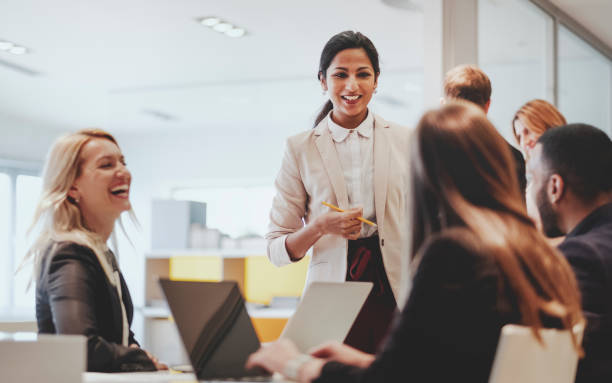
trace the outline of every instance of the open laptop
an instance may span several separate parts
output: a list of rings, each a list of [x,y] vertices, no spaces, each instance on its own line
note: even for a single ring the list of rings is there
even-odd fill
[[[195,374],[199,380],[268,380],[272,377],[261,370],[246,370],[244,366],[249,355],[259,349],[260,344],[245,306],[244,301],[236,282],[201,282],[171,281],[167,279],[159,280]],[[294,315],[287,324],[282,336],[293,340],[302,351],[328,340],[344,340],[371,289],[372,283],[366,282],[327,283],[313,282],[306,291]]]
[[[280,337],[292,340],[301,352],[306,353],[311,349],[327,341],[334,341],[343,342],[369,294],[373,286],[372,282],[346,282],[342,283],[330,282],[313,282],[307,288],[294,314],[289,320]]]

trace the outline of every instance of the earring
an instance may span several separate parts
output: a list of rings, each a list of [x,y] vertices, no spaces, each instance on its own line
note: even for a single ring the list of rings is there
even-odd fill
[[[373,93],[376,94],[377,93],[377,89],[375,88]]]
[[[322,95],[326,95],[327,91],[325,90],[323,90],[322,93]]]

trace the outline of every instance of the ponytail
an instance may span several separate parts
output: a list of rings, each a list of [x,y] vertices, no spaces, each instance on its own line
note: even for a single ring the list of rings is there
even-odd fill
[[[315,122],[313,128],[317,126],[329,113],[333,108],[333,105],[330,99],[324,105],[315,120]]]

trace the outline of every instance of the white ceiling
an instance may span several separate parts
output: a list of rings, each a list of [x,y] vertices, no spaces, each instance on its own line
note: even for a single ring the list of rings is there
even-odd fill
[[[53,0],[3,0],[0,4],[0,37],[28,47],[32,54],[16,56],[0,51],[0,61],[40,73],[34,77],[0,65],[0,113],[25,117],[70,129],[87,126],[100,126],[114,131],[211,126],[287,121],[287,116],[311,116],[323,101],[316,79],[320,51],[329,37],[342,30],[353,29],[362,31],[374,41],[380,53],[383,74],[400,76],[422,66],[422,14],[390,7],[379,1],[367,0],[317,0],[303,1],[271,0],[129,0]],[[246,28],[250,34],[242,39],[232,39],[199,25],[195,19],[206,15],[215,15]],[[160,113],[168,116],[168,121],[152,116]],[[401,93],[411,85],[403,83],[398,89]]]
[[[346,29],[360,30],[371,38],[380,52],[382,72],[378,103],[382,107],[407,107],[420,97],[423,54],[423,13],[391,7],[378,0],[320,0],[300,1],[278,0],[55,0],[1,0],[0,5],[0,37],[28,47],[33,53],[18,57],[0,50],[0,114],[23,118],[47,126],[68,129],[97,126],[116,132],[137,133],[171,129],[221,128],[239,125],[282,125],[292,120],[308,125],[323,100],[316,79],[320,50],[331,35]],[[534,22],[524,23],[525,10],[506,6],[503,0],[481,1],[482,9],[506,15],[506,33],[492,33],[484,38],[499,40],[487,61],[524,59],[541,54],[540,46],[529,38],[536,35],[538,14],[533,14]],[[595,34],[612,46],[612,30],[606,17],[612,14],[612,0],[552,0],[555,4],[586,25]],[[248,37],[232,40],[198,24],[196,18],[208,15],[218,16],[248,29]],[[38,73],[30,76],[8,66],[17,66]],[[512,28],[521,24],[529,27]]]
[[[612,0],[549,0],[555,5],[573,18],[601,40],[609,47],[612,47],[612,25],[610,19],[612,15]]]

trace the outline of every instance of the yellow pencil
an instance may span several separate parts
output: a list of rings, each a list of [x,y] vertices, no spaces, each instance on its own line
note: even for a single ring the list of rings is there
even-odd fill
[[[322,201],[322,204],[336,211],[340,212],[344,212],[346,211],[338,207],[328,203],[324,201]],[[362,222],[374,227],[378,225],[377,224],[362,217],[358,217],[357,219]]]

